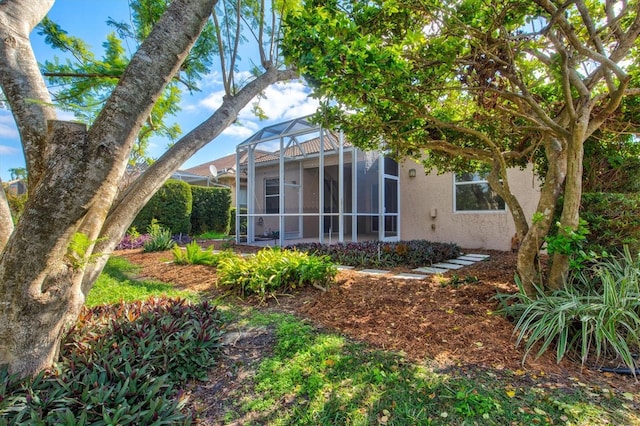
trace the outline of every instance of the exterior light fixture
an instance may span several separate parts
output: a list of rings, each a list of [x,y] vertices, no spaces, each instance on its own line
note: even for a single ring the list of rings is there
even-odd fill
[[[412,168],[413,169],[409,169],[409,177],[412,178],[416,177],[416,169]]]

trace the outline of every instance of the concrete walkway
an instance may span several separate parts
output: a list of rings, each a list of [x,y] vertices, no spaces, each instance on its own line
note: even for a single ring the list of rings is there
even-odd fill
[[[450,259],[444,262],[437,263],[430,266],[421,267],[413,269],[411,273],[404,273],[392,274],[390,270],[374,269],[369,269],[355,270],[354,267],[348,266],[338,266],[338,270],[354,270],[355,272],[372,275],[380,275],[387,276],[391,278],[408,279],[423,279],[430,275],[437,274],[443,274],[452,270],[457,270],[464,267],[489,258],[489,255],[483,254],[464,254],[454,259]]]

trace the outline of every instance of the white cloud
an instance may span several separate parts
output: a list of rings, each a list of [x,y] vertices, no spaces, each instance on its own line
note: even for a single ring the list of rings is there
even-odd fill
[[[65,121],[76,121],[77,119],[74,113],[70,111],[56,110],[57,118],[58,120]]]
[[[256,131],[253,131],[246,127],[238,126],[230,126],[223,131],[222,134],[229,137],[237,138],[243,140],[247,138],[252,135]]]
[[[213,92],[208,95],[197,104],[201,107],[204,107],[213,111],[217,110],[221,106],[223,102],[223,98],[225,94],[224,89],[219,91]]]
[[[218,87],[222,85],[222,79],[221,75],[218,71],[214,71],[208,74],[207,74],[201,79],[200,84],[200,88],[202,89],[214,87]]]
[[[19,134],[14,120],[10,113],[6,112],[0,112],[0,138],[5,138],[10,139],[19,138]]]
[[[242,124],[233,124],[223,131],[223,135],[244,140],[253,134],[259,129],[259,125],[252,121],[243,121]]]
[[[269,121],[276,121],[285,120],[310,114],[315,112],[318,107],[318,101],[309,97],[310,90],[300,81],[295,81],[291,82],[278,83],[270,86],[264,91],[264,97],[258,100],[259,105],[269,118]],[[240,118],[247,120],[253,118],[250,105],[243,109],[240,114]]]
[[[0,155],[15,155],[19,153],[19,150],[13,147],[4,145],[0,145]]]

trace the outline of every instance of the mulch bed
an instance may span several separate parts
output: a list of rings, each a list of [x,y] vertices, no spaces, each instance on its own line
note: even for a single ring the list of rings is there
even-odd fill
[[[309,320],[320,327],[329,329],[379,348],[403,353],[410,360],[431,365],[439,370],[477,368],[514,372],[515,377],[533,377],[550,385],[573,387],[582,382],[618,389],[636,389],[637,384],[632,377],[599,372],[581,367],[579,363],[565,360],[558,364],[553,353],[547,353],[536,359],[533,353],[523,362],[524,350],[514,347],[513,323],[495,312],[500,308],[494,297],[497,293],[515,292],[514,278],[516,254],[493,251],[473,251],[490,254],[490,258],[459,270],[421,280],[394,279],[389,276],[373,276],[351,271],[340,271],[335,282],[325,293],[313,288],[299,290],[294,295],[277,295],[262,303],[254,299],[239,299],[216,287],[216,273],[214,268],[197,265],[174,265],[170,252],[144,254],[140,250],[116,252],[141,267],[138,277],[172,283],[177,287],[207,294],[210,298],[233,297],[234,303],[263,306],[262,308],[288,312]],[[448,284],[455,273],[463,281],[467,276],[472,283]],[[258,251],[257,247],[237,246],[238,251]]]

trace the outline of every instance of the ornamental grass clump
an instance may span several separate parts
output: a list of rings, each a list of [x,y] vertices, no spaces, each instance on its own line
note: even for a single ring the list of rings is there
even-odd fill
[[[174,246],[172,250],[174,258],[174,263],[183,265],[190,264],[213,266],[217,266],[221,259],[232,257],[237,257],[237,255],[230,250],[226,250],[215,254],[212,246],[205,249],[201,248],[196,241],[193,241],[186,245],[184,250],[178,246]]]
[[[583,365],[588,363],[598,366],[605,361],[617,361],[623,363],[629,373],[636,375],[638,366],[634,356],[640,352],[640,262],[630,254],[627,247],[619,258],[609,257],[584,270],[573,271],[564,288],[547,294],[538,289],[538,293],[531,297],[525,294],[522,284],[518,281],[519,292],[514,295],[501,297],[504,303],[503,312],[517,320],[515,331],[517,335],[517,345],[524,343],[526,357],[536,346],[538,357],[554,345],[558,362],[571,352],[579,355]]]
[[[285,250],[278,248],[266,248],[259,251],[256,255],[245,258],[239,256],[223,258],[218,265],[218,285],[231,288],[242,296],[255,294],[264,299],[268,293],[279,291],[285,291],[309,285],[321,288],[332,280],[338,272],[334,264],[325,256],[316,256],[293,250]]]
[[[144,243],[143,250],[145,252],[154,252],[172,249],[176,243],[173,239],[170,230],[162,226],[154,219],[149,226],[147,230],[149,235],[149,240]]]
[[[63,342],[60,360],[51,371],[39,373],[35,378],[19,380],[6,374],[6,370],[0,372],[0,418],[10,424],[75,425],[92,424],[190,424],[194,416],[186,410],[186,399],[178,387],[193,379],[205,380],[209,369],[215,366],[221,332],[221,322],[216,309],[205,301],[194,305],[184,300],[162,298],[126,304],[105,305],[83,310],[77,325],[69,331]]]

